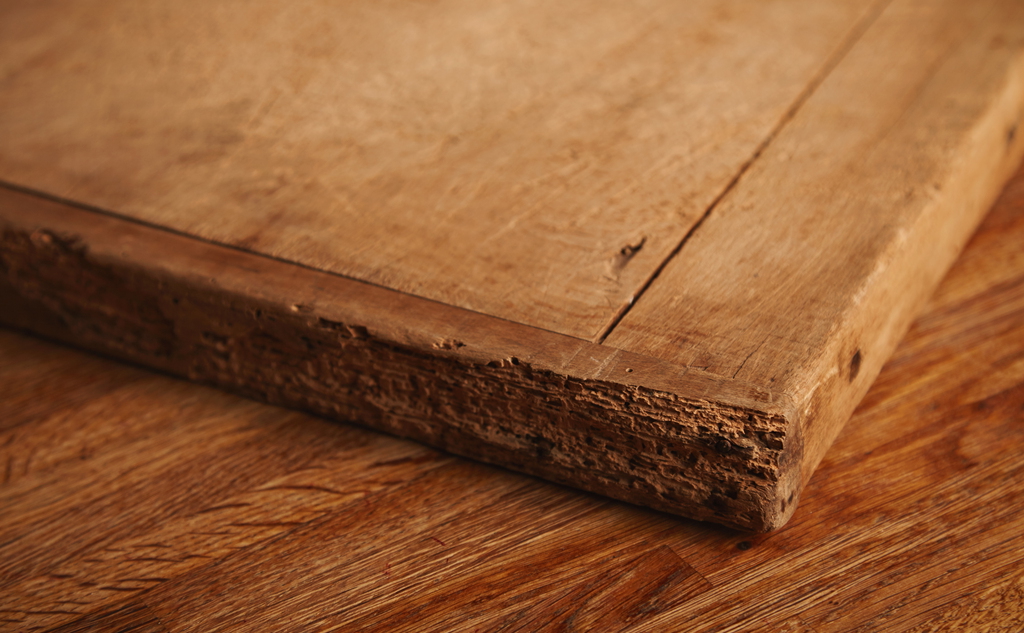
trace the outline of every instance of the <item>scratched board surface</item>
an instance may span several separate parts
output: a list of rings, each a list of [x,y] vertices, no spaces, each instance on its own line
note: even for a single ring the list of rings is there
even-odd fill
[[[515,1],[404,3],[263,0],[241,3],[88,0],[84,2],[0,4],[0,179],[168,228],[529,325],[589,339],[602,333],[836,56],[870,8],[869,0],[748,2],[712,0],[615,3]]]

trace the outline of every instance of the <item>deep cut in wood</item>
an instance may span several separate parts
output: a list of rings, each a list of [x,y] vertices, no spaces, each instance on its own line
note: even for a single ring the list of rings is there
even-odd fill
[[[461,454],[653,508],[751,530],[771,530],[789,519],[805,481],[1015,167],[1024,148],[1017,130],[1024,105],[1024,8],[1010,0],[810,3],[648,2],[643,7],[595,11],[573,4],[437,5],[428,16],[418,8],[350,3],[327,20],[298,5],[268,1],[230,13],[198,3],[68,3],[69,20],[50,20],[60,4],[0,6],[0,178],[10,184],[0,190],[0,319],[9,324],[272,402],[360,423]]]

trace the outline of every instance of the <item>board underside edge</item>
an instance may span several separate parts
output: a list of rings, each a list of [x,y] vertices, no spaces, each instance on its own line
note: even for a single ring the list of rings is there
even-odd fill
[[[0,322],[271,403],[310,411],[336,420],[358,423],[463,455],[640,505],[744,529],[762,531],[781,526],[795,508],[802,441],[788,402],[756,386],[672,368],[665,362],[203,242],[13,190],[0,188]]]

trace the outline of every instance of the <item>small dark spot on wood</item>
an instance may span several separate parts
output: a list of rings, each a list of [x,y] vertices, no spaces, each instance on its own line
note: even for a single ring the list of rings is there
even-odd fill
[[[1006,136],[1006,142],[1007,146],[1011,146],[1015,138],[1017,130],[1017,125],[1012,125],[1008,130]]]
[[[625,371],[627,373],[632,373],[633,371],[633,369],[631,368],[626,368]]]
[[[355,339],[365,340],[365,339],[369,338],[369,333],[366,327],[355,325],[350,325],[347,329],[351,337]]]
[[[774,450],[781,450],[785,448],[784,434],[780,432],[760,432],[756,436],[765,447]]]
[[[730,454],[733,450],[733,446],[731,442],[724,438],[715,443],[715,450],[719,453],[725,455]]]
[[[554,445],[551,441],[544,437],[538,435],[528,434],[522,438],[534,445],[534,451],[537,459],[541,461],[545,461],[550,457],[551,451]]]
[[[741,541],[736,545],[737,549],[742,551],[746,551],[750,549],[752,545],[750,541]]]
[[[637,241],[632,243],[628,243],[621,247],[606,263],[606,270],[605,277],[610,280],[617,281],[621,272],[631,260],[643,247],[646,241],[646,237],[642,237]]]
[[[849,381],[853,382],[858,375],[861,367],[862,359],[861,351],[858,349],[854,354],[850,362],[849,377]]]
[[[646,237],[642,237],[636,244],[627,244],[620,249],[620,255],[625,258],[630,258],[642,249],[646,241]]]
[[[229,338],[225,336],[213,332],[205,331],[200,335],[203,341],[220,348],[221,347],[226,347],[229,343]]]
[[[710,509],[720,514],[728,511],[730,506],[729,501],[726,497],[719,492],[714,492],[705,500],[705,505]]]

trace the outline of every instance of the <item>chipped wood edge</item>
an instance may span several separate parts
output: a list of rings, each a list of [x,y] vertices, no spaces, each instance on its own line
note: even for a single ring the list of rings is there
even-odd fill
[[[302,409],[341,421],[352,421],[462,455],[655,509],[747,530],[764,531],[781,526],[795,509],[803,442],[791,403],[755,385],[676,367],[669,363],[191,238],[14,189],[0,188],[0,322],[193,380],[226,388],[263,401]]]

